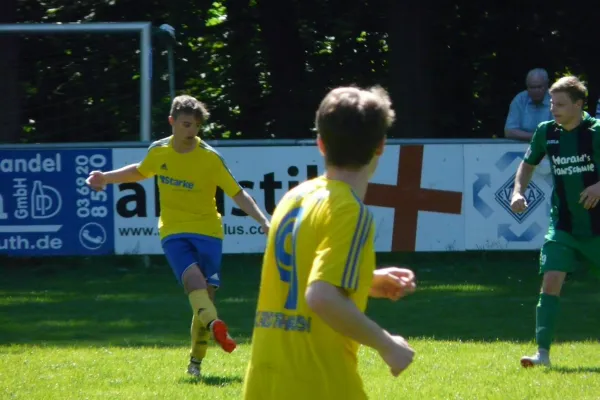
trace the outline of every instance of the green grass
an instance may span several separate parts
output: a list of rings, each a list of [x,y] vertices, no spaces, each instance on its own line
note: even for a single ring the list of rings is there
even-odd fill
[[[204,380],[196,382],[185,375],[188,351],[190,312],[188,302],[161,257],[153,257],[153,265],[147,268],[135,257],[114,258],[35,260],[0,260],[0,396],[4,399],[233,399],[240,398],[243,377],[249,354],[249,344],[259,280],[259,257],[230,255],[224,262],[223,287],[218,294],[218,310],[242,345],[230,356],[212,346],[203,368]],[[522,370],[518,362],[519,358],[534,351],[534,312],[539,284],[535,255],[530,253],[489,253],[485,254],[387,255],[379,259],[384,263],[406,263],[415,269],[418,279],[418,292],[401,302],[371,301],[367,313],[388,330],[405,336],[417,351],[416,361],[402,376],[393,379],[376,353],[363,347],[360,352],[360,368],[369,396],[374,399],[596,399],[600,392],[600,347],[598,343],[600,298],[599,282],[584,272],[571,278],[564,288],[552,369]]]

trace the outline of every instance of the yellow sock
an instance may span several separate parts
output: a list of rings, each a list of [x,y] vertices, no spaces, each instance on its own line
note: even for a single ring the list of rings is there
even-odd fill
[[[210,332],[202,324],[198,316],[194,315],[192,320],[191,329],[191,349],[190,356],[198,360],[202,360],[206,356],[208,345],[208,341],[210,338]]]
[[[203,327],[208,327],[209,323],[218,318],[216,309],[210,298],[206,289],[198,289],[190,292],[188,296],[194,315],[197,315],[199,320]]]

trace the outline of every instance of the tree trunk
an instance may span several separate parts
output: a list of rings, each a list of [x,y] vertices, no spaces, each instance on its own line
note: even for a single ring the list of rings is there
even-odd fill
[[[299,35],[298,21],[292,0],[259,0],[257,3],[259,8],[261,32],[263,36],[266,49],[267,70],[270,74],[271,93],[267,105],[267,110],[273,117],[272,133],[278,137],[303,138],[310,136],[310,129],[312,125],[312,118],[318,105],[314,104],[306,104],[307,83],[305,77],[305,65],[306,59],[304,46]]]
[[[261,96],[262,92],[259,80],[259,72],[256,65],[259,60],[256,53],[256,47],[252,44],[255,34],[255,28],[248,0],[229,0],[228,5],[228,19],[231,26],[231,33],[228,41],[231,58],[231,76],[233,83],[233,91],[231,95],[233,103],[240,106],[240,115],[235,121],[231,128],[232,132],[242,132],[242,139],[259,138],[266,136],[264,121],[265,110]]]
[[[413,0],[391,2],[389,18],[389,31],[390,93],[397,117],[396,122],[391,132],[391,136],[409,138],[426,138],[435,136],[433,123],[435,106],[432,90],[433,86],[432,49],[431,39],[433,26],[432,20],[436,11],[427,11],[421,2]]]
[[[2,34],[0,38],[0,79],[0,142],[7,143],[14,143],[18,141],[20,130],[20,98],[18,82],[18,35],[14,34]],[[16,23],[17,0],[2,0],[0,7],[0,23]]]

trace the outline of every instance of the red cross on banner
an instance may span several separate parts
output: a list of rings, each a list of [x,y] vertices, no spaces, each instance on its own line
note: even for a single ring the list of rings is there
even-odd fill
[[[453,214],[461,214],[462,192],[456,192],[421,188],[424,145],[402,145],[400,149],[400,153],[396,185],[374,184],[369,184],[365,201],[369,205],[392,208],[395,210],[393,226],[392,251],[416,251],[416,245],[418,211],[426,211]]]

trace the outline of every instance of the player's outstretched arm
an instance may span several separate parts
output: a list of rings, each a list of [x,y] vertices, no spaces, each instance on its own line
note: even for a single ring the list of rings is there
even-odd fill
[[[527,207],[527,203],[524,195],[532,176],[535,169],[535,166],[522,161],[519,166],[515,177],[514,188],[511,201],[511,209],[515,212],[519,213],[524,211]]]
[[[409,366],[414,356],[414,351],[403,338],[391,335],[363,313],[356,306],[347,296],[344,290],[324,281],[314,281],[307,289],[305,295],[307,304],[326,324],[339,333],[361,344],[377,350],[386,363],[390,366],[392,374],[396,376]]]
[[[505,129],[505,137],[510,139],[514,139],[523,141],[527,141],[531,140],[533,134],[529,132],[519,129],[513,128],[515,129]]]
[[[146,178],[146,177],[139,172],[138,168],[138,164],[132,164],[121,168],[107,172],[97,171],[91,171],[86,181],[89,186],[95,190],[103,190],[107,184],[137,182]]]
[[[514,193],[524,194],[527,188],[532,177],[534,171],[536,167],[523,161],[519,164],[515,178]]]
[[[270,226],[268,219],[264,215],[256,203],[253,199],[245,190],[241,190],[235,195],[232,198],[239,208],[259,223],[263,229],[263,230],[267,235],[269,230]]]

